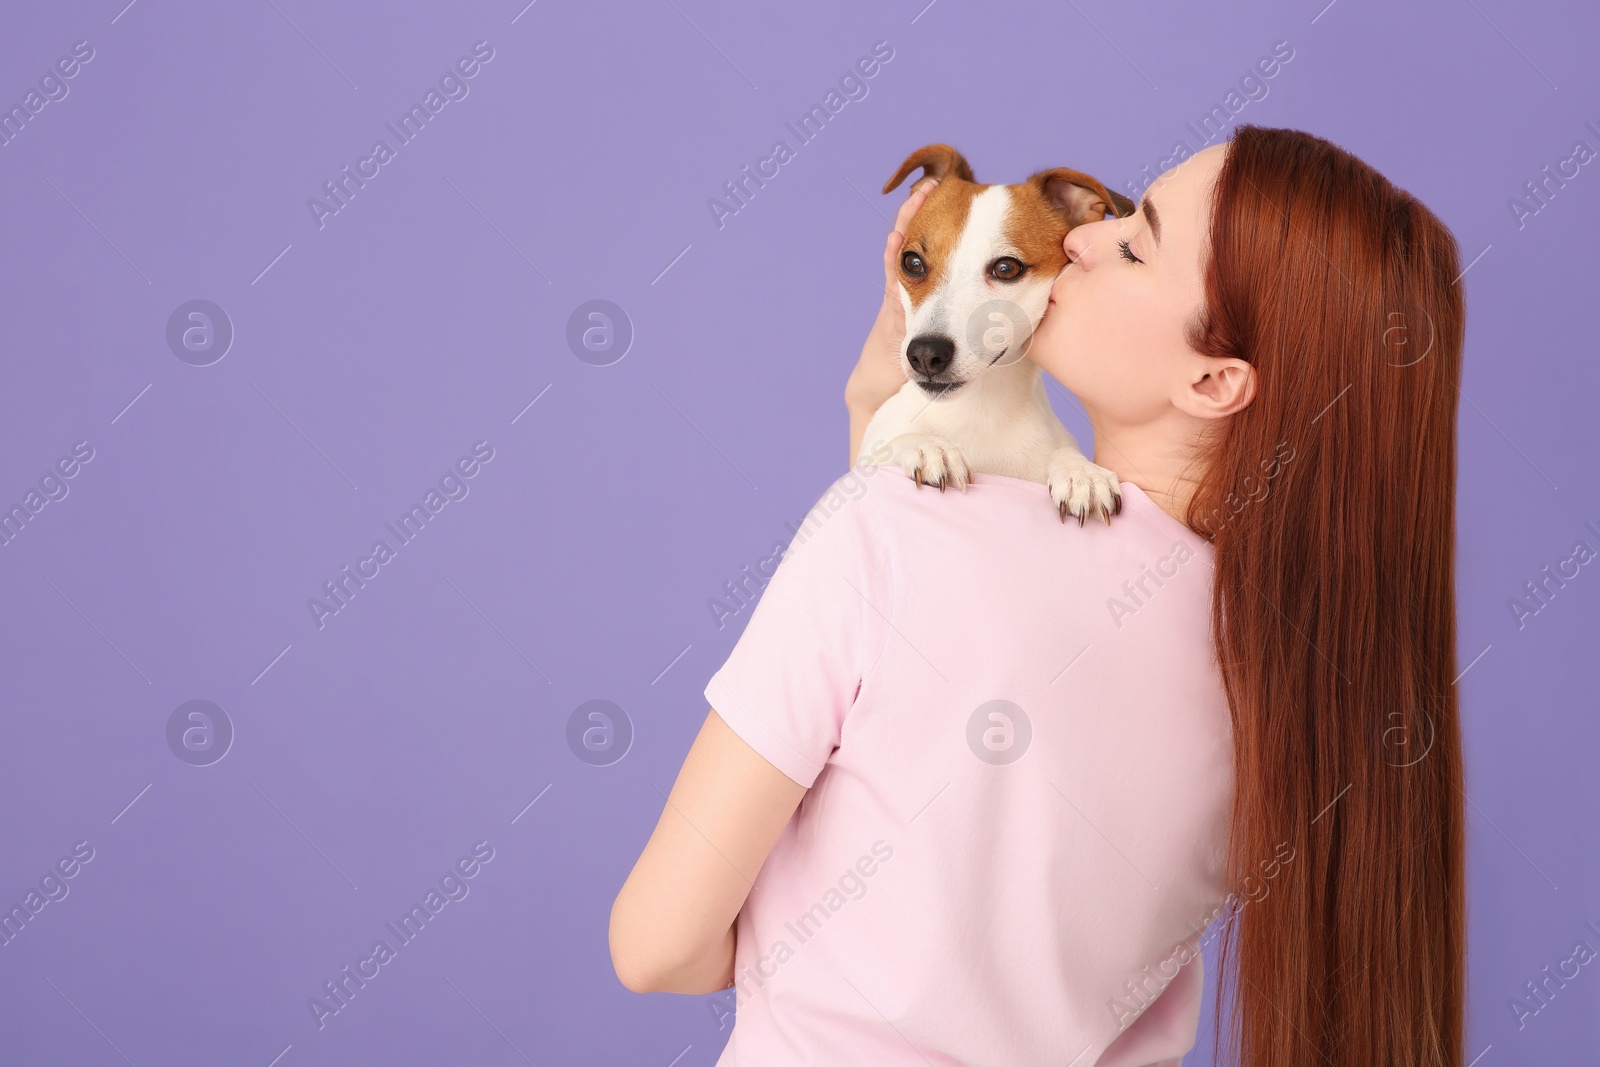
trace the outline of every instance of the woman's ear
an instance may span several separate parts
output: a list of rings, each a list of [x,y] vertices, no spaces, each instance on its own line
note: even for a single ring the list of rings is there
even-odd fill
[[[1257,386],[1257,372],[1253,365],[1236,357],[1197,357],[1195,376],[1185,385],[1173,402],[1179,409],[1197,418],[1214,419],[1230,415],[1246,407],[1254,398]]]

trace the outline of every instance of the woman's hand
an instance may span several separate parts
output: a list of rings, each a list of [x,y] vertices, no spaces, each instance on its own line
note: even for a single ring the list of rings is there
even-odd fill
[[[878,408],[904,385],[907,379],[900,363],[900,346],[907,326],[899,292],[899,256],[906,226],[938,182],[929,180],[920,183],[901,206],[896,216],[894,229],[888,234],[883,259],[885,278],[883,300],[857,362],[846,383],[845,398],[851,421],[851,461],[853,466],[867,424]]]

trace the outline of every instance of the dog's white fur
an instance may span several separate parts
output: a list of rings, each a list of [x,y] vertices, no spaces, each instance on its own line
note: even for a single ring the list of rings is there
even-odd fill
[[[908,324],[899,359],[909,381],[876,412],[865,433],[856,463],[895,463],[920,483],[966,487],[974,470],[1043,483],[1064,520],[1069,513],[1080,520],[1097,511],[1107,518],[1118,508],[1120,493],[1116,473],[1092,463],[1053,411],[1039,367],[1024,356],[1025,348],[1046,309],[1055,275],[1028,275],[1004,285],[987,278],[987,268],[1000,257],[1021,255],[1006,233],[1016,187],[996,185],[974,196],[963,231],[937,288],[915,309],[903,284],[899,293]],[[961,383],[941,395],[921,386],[906,354],[912,340],[928,335],[947,336],[955,342],[954,360],[934,381]]]

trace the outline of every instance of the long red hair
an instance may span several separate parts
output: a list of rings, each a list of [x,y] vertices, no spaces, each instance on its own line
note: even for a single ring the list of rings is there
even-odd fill
[[[1245,359],[1257,370],[1257,394],[1248,406],[1222,422],[1195,457],[1199,477],[1187,524],[1214,544],[1213,640],[1231,712],[1236,754],[1236,797],[1228,844],[1231,884],[1257,886],[1221,918],[1216,1028],[1218,1060],[1248,1067],[1460,1067],[1463,1050],[1465,942],[1463,774],[1456,680],[1454,533],[1457,404],[1465,317],[1456,241],[1424,204],[1347,151],[1307,132],[1237,126],[1215,188],[1202,308],[1189,339],[1199,353]]]

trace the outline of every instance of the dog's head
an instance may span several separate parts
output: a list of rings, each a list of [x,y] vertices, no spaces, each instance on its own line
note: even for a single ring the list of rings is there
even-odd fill
[[[1063,240],[1070,228],[1114,214],[1120,217],[1133,213],[1135,204],[1088,175],[1065,167],[1042,171],[1017,185],[978,185],[966,160],[950,145],[934,144],[914,151],[882,189],[886,195],[919,167],[924,171],[910,189],[934,178],[939,183],[908,224],[899,258],[900,296],[906,311],[907,331],[901,347],[902,369],[931,397],[949,397],[990,367],[1012,365],[1025,356],[1026,346],[1045,311],[1053,282],[1066,263]]]

